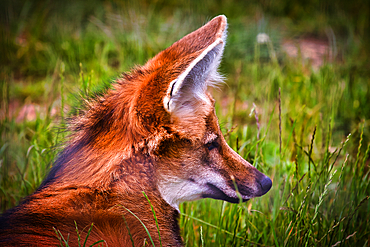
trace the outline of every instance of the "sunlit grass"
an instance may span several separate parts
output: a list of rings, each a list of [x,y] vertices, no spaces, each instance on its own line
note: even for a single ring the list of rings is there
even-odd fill
[[[233,204],[209,199],[180,204],[182,237],[186,246],[368,246],[370,230],[369,175],[369,124],[370,104],[369,74],[356,58],[356,46],[343,63],[326,63],[315,71],[301,57],[291,58],[284,55],[279,46],[284,32],[271,28],[278,26],[272,21],[235,16],[240,9],[223,5],[225,12],[236,12],[229,17],[229,36],[221,69],[227,78],[222,90],[212,90],[217,101],[216,109],[222,129],[230,146],[273,180],[273,187],[265,196],[240,204]],[[77,11],[88,7],[81,3],[70,9],[59,6],[61,11],[53,17],[41,14],[51,10],[49,5],[39,5],[35,2],[26,2],[21,8],[21,14],[29,17],[15,20],[9,30],[8,61],[1,72],[0,173],[0,211],[5,210],[16,205],[25,196],[33,192],[41,182],[64,140],[66,134],[63,129],[65,117],[78,112],[80,94],[90,94],[101,91],[122,72],[126,72],[136,64],[142,64],[155,54],[222,11],[208,16],[173,7],[175,11],[169,12],[167,8],[145,3],[141,8],[122,3],[103,4],[97,3],[86,18]],[[25,104],[36,104],[43,107],[31,120],[19,119],[19,109],[12,114],[12,106],[17,104],[21,107]],[[256,44],[256,35],[260,32],[268,33],[272,42],[268,44]],[[208,3],[209,11],[216,6]],[[34,6],[39,7],[38,12],[33,11]],[[276,59],[270,55],[276,52]]]

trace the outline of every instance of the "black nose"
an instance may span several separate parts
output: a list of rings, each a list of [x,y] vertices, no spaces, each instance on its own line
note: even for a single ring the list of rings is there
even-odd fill
[[[271,188],[272,186],[272,182],[270,178],[266,176],[263,177],[265,178],[262,178],[259,182],[261,186],[262,190],[262,195],[267,193]]]

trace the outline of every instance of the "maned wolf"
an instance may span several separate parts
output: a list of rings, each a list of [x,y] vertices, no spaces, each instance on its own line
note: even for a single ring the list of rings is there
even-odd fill
[[[69,244],[76,247],[78,243],[75,222],[80,230],[94,223],[87,245],[103,239],[108,246],[142,246],[148,235],[142,225],[133,215],[134,214],[145,224],[155,244],[159,246],[158,232],[150,205],[142,192],[146,193],[155,211],[158,222],[162,246],[182,246],[178,223],[180,203],[203,198],[213,198],[237,204],[240,200],[236,191],[235,184],[243,201],[263,195],[269,191],[272,185],[271,180],[252,166],[229,147],[225,141],[220,130],[214,108],[214,100],[207,91],[207,87],[216,85],[222,79],[217,70],[222,56],[226,38],[227,21],[225,16],[218,16],[202,27],[179,40],[147,62],[144,66],[135,68],[132,72],[118,79],[113,88],[107,91],[105,95],[90,102],[85,112],[71,121],[69,127],[73,133],[68,143],[53,165],[50,172],[35,193],[27,197],[16,207],[4,213],[0,220],[0,246],[56,246],[59,242],[54,229],[58,230],[66,239],[69,235]],[[87,230],[80,237],[85,240]]]

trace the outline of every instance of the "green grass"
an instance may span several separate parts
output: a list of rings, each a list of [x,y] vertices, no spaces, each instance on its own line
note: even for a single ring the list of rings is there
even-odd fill
[[[368,57],[369,29],[368,10],[361,1],[351,9],[342,1],[332,5],[313,1],[311,5],[298,5],[282,1],[257,3],[200,1],[177,2],[165,1],[148,2],[140,0],[133,2],[119,1],[71,2],[67,4],[38,1],[4,2],[1,31],[5,34],[1,41],[3,51],[1,56],[0,191],[0,212],[13,207],[25,196],[33,192],[41,182],[64,140],[63,118],[77,112],[79,94],[100,91],[122,72],[127,72],[136,64],[142,64],[158,52],[218,14],[226,14],[229,19],[228,41],[220,71],[226,75],[226,85],[220,90],[212,90],[217,101],[216,109],[222,129],[230,146],[273,180],[273,187],[267,195],[239,205],[209,199],[180,204],[181,215],[180,224],[185,246],[368,246],[370,233],[369,171],[370,115],[370,78]],[[308,62],[299,57],[290,59],[281,49],[281,42],[285,39],[308,36],[324,38],[328,27],[333,28],[339,54],[334,62],[326,63],[317,70],[313,70]],[[32,103],[42,107],[31,121],[17,119],[21,106]],[[266,32],[272,41],[270,45],[256,45],[256,34]],[[272,48],[277,56],[276,60],[271,55]],[[311,16],[303,8],[311,9]]]

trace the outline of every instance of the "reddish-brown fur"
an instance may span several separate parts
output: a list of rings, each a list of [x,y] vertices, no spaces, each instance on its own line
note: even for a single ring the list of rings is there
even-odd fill
[[[138,216],[148,229],[155,244],[159,245],[158,233],[150,205],[141,192],[144,191],[153,205],[158,221],[163,246],[182,246],[178,223],[179,211],[168,201],[172,194],[167,194],[166,187],[171,179],[189,184],[190,188],[208,187],[194,199],[201,197],[209,197],[238,203],[238,197],[230,196],[236,183],[241,194],[245,196],[244,200],[267,193],[271,186],[271,181],[233,151],[223,139],[213,107],[214,99],[205,91],[206,101],[182,102],[193,109],[192,114],[184,117],[164,109],[163,100],[168,92],[169,85],[208,47],[226,32],[226,18],[220,15],[201,28],[186,36],[147,62],[145,66],[139,67],[117,80],[116,84],[105,95],[90,102],[85,112],[71,121],[70,128],[73,133],[68,143],[55,162],[49,174],[36,192],[23,200],[20,205],[4,213],[0,221],[0,246],[33,246],[53,246],[59,243],[54,230],[59,230],[66,239],[69,233],[69,242],[71,246],[77,246],[77,236],[75,229],[75,221],[80,231],[94,223],[94,227],[88,239],[88,245],[103,239],[108,246],[131,246],[131,240],[127,230],[127,226],[137,247],[142,246],[145,238],[150,243],[148,236],[140,222],[126,209]],[[210,174],[217,174],[226,187],[222,189],[216,187],[209,178]],[[87,230],[81,236],[84,240]],[[197,178],[199,173],[205,175]]]

